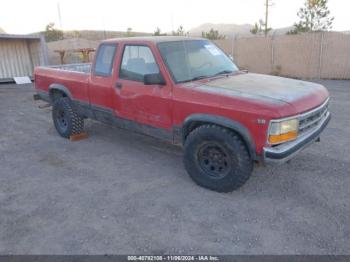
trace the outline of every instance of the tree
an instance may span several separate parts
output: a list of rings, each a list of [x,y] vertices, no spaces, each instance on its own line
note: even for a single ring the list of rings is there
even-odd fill
[[[158,26],[157,28],[153,35],[156,36],[165,36],[168,34],[164,33],[161,33],[161,30]]]
[[[186,32],[185,31],[182,25],[180,25],[178,29],[176,30],[178,31],[172,31],[172,35],[175,36],[186,36],[190,33]]]
[[[261,26],[259,26],[259,24],[257,22],[253,25],[255,26],[250,30],[251,33],[256,35],[257,34],[263,30],[261,30]]]
[[[55,24],[51,22],[46,26],[44,34],[45,36],[46,41],[48,42],[62,40],[64,38],[64,34],[63,31],[55,28]]]
[[[294,24],[294,29],[288,32],[288,34],[296,34],[300,32],[309,32],[326,31],[332,29],[332,24],[334,20],[334,17],[330,17],[330,12],[327,5],[329,0],[306,0],[303,7],[299,10],[297,14],[300,19],[300,21]]]
[[[258,24],[257,21],[254,26],[250,31],[251,33],[256,35],[259,34],[265,33],[265,29],[264,31],[263,26],[265,25],[263,21],[261,20],[263,19],[260,19]],[[267,32],[268,32],[272,29],[270,28],[269,27]]]
[[[212,27],[209,32],[202,32],[202,37],[205,38],[212,40],[214,40],[225,39],[225,35],[220,35],[218,30],[214,30]]]

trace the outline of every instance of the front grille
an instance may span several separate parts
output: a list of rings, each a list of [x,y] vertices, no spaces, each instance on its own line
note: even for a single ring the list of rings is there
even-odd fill
[[[328,110],[328,99],[326,102],[319,107],[315,109],[305,113],[298,117],[299,121],[299,135],[312,130],[317,127],[320,122],[327,116]]]

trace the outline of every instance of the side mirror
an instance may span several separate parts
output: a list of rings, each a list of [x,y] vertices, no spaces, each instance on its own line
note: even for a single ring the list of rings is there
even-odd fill
[[[156,73],[152,74],[148,74],[144,75],[144,84],[147,85],[165,85],[166,83],[161,73]]]

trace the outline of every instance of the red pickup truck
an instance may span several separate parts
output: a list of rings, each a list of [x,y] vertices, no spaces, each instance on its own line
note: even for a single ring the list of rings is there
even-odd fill
[[[197,184],[216,191],[227,192],[237,189],[245,183],[251,175],[254,162],[272,163],[280,163],[288,160],[312,142],[319,140],[320,135],[330,120],[330,114],[328,110],[329,94],[323,86],[313,83],[272,76],[255,74],[242,71],[214,44],[206,39],[183,37],[137,37],[106,40],[99,45],[93,64],[81,64],[46,67],[36,67],[34,75],[37,94],[34,96],[49,102],[53,105],[52,116],[55,127],[61,136],[66,138],[83,131],[84,119],[89,118],[162,139],[184,147],[184,164],[188,173]]]

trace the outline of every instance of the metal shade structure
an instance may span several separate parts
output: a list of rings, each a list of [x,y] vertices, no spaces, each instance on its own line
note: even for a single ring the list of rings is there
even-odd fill
[[[13,81],[14,76],[15,77],[27,76],[32,77],[33,75],[33,71],[35,66],[43,65],[47,65],[48,61],[47,56],[47,49],[45,41],[43,36],[37,35],[20,35],[4,34],[0,34],[0,82],[6,82]]]

